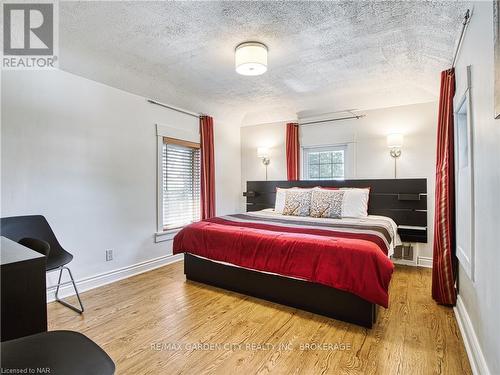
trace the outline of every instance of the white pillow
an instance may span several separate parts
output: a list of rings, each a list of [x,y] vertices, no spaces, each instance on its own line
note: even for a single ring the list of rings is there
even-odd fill
[[[370,188],[340,188],[345,192],[344,194],[342,206],[342,217],[351,217],[355,218],[366,217],[368,216],[368,204]]]
[[[286,193],[287,191],[294,190],[308,191],[313,189],[303,188],[299,188],[295,187],[289,188],[279,188],[278,186],[276,193],[275,205],[275,209],[274,209],[276,213],[283,214],[284,206],[285,208]]]

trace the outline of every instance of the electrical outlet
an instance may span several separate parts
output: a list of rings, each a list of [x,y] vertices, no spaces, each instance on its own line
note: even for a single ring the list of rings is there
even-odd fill
[[[110,261],[113,260],[113,250],[106,250],[106,261]]]

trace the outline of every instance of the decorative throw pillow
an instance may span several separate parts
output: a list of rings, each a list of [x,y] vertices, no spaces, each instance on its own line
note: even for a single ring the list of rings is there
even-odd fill
[[[283,215],[298,216],[308,216],[309,214],[311,202],[311,196],[312,190],[308,189],[291,189],[286,192],[285,203],[283,211]]]
[[[276,190],[275,209],[274,207],[275,212],[279,214],[283,214],[284,206],[285,208],[285,203],[286,195],[288,191],[297,190],[302,192],[306,191],[310,191],[313,189],[307,188],[300,188],[296,187],[288,188],[283,188],[277,187]]]
[[[342,218],[342,210],[344,191],[340,190],[322,189],[313,189],[311,196],[311,203],[310,216],[318,218]]]

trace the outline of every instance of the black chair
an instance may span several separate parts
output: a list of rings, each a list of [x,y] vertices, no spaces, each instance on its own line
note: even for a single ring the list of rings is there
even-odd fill
[[[1,218],[1,235],[17,242],[23,241],[26,246],[47,256],[46,272],[59,271],[59,276],[55,294],[55,300],[67,307],[81,314],[85,311],[70,269],[66,265],[73,259],[73,255],[63,249],[57,240],[49,224],[43,215],[32,215],[28,216],[22,216]],[[70,283],[73,285],[80,307],[74,306],[60,299],[58,295],[60,287]],[[66,269],[70,278],[70,282],[61,283],[62,274]],[[42,241],[49,246],[48,251]]]
[[[72,375],[112,375],[115,371],[115,364],[105,351],[100,348],[97,344],[82,334],[72,331],[50,331],[3,342],[0,345],[2,354],[1,373],[26,373],[24,372],[14,372],[25,369],[39,370],[44,370],[44,372],[36,371],[38,373]]]
[[[18,243],[35,251],[47,257],[49,256],[50,249],[50,245],[45,241],[33,238],[24,238],[20,240],[19,239]]]

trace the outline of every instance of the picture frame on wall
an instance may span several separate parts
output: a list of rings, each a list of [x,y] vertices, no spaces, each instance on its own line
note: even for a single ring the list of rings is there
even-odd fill
[[[494,27],[494,68],[495,72],[494,93],[494,113],[495,119],[500,119],[500,0],[494,0],[493,5],[494,9],[493,13]]]

